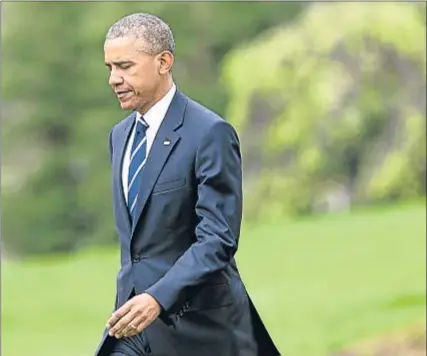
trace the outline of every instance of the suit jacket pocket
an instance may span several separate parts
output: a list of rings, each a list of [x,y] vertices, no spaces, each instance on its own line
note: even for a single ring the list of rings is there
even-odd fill
[[[186,182],[185,178],[178,178],[171,180],[167,181],[159,182],[154,186],[152,193],[153,195],[158,194],[164,193],[176,190],[182,188],[186,186]]]

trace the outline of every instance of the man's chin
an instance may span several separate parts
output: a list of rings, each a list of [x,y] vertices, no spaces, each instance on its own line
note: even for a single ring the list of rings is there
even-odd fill
[[[135,109],[134,105],[130,104],[132,103],[126,102],[120,102],[120,106],[122,110],[126,110],[126,111],[130,110],[131,111]]]

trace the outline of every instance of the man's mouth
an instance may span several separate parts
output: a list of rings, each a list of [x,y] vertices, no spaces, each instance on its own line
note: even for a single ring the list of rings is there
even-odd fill
[[[119,97],[124,97],[122,96],[128,95],[126,94],[133,92],[130,90],[118,90],[120,91],[116,91],[116,95]]]

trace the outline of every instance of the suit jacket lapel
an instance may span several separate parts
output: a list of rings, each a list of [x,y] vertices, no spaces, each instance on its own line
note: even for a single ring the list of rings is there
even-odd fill
[[[132,237],[143,210],[160,173],[166,162],[170,154],[180,139],[179,135],[176,131],[182,123],[185,109],[187,103],[187,99],[177,88],[177,90],[154,140],[152,145],[145,165],[141,173],[141,184],[136,207],[137,211],[137,218],[132,228]]]
[[[113,182],[114,186],[113,187],[115,203],[118,207],[118,210],[122,218],[128,226],[130,232],[131,230],[131,222],[130,217],[128,212],[128,208],[126,203],[123,189],[122,178],[123,162],[126,145],[136,116],[136,112],[134,112],[126,118],[118,134],[119,136],[117,140],[117,154],[114,155],[113,168],[113,175],[114,173]]]

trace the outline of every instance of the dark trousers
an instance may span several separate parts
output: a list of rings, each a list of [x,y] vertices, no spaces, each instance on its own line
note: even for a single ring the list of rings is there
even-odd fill
[[[148,345],[143,337],[142,333],[141,333],[129,338],[123,338],[116,341],[111,353],[110,352],[110,356],[151,356],[152,354]]]

